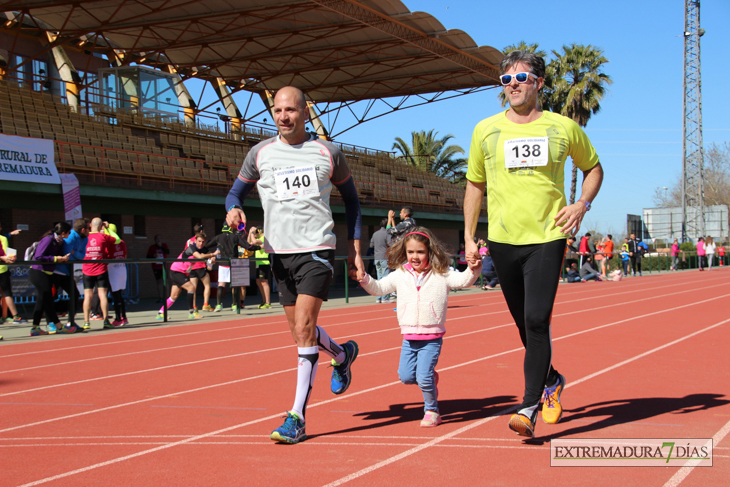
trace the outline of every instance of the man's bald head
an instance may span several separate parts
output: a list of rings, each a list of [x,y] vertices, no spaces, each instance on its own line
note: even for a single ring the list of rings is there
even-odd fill
[[[299,89],[293,86],[286,86],[277,91],[275,98],[275,103],[276,105],[276,100],[282,97],[290,98],[293,101],[299,106],[306,109],[306,99],[304,93]]]
[[[98,217],[92,219],[91,224],[91,228],[92,232],[98,232],[104,222]]]
[[[275,97],[273,110],[274,120],[279,131],[281,141],[289,145],[295,145],[300,144],[309,139],[309,135],[306,131],[305,125],[309,117],[306,101],[303,92],[296,87],[288,86],[279,90]]]

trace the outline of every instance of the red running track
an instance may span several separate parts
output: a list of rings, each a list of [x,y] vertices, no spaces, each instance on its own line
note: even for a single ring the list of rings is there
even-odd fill
[[[423,404],[419,388],[398,383],[397,370],[401,339],[392,306],[374,305],[323,311],[320,322],[334,339],[356,339],[361,352],[353,368],[353,385],[342,397],[329,393],[329,371],[323,356],[307,415],[308,440],[298,445],[278,445],[267,439],[271,430],[281,425],[283,412],[293,404],[296,355],[284,316],[132,330],[119,333],[69,336],[62,340],[44,340],[0,346],[0,485],[257,485],[285,483],[301,486],[440,485],[591,485],[688,486],[727,485],[730,474],[730,399],[727,392],[730,381],[730,270],[719,269],[710,273],[690,272],[649,276],[621,281],[560,286],[553,317],[554,364],[567,377],[563,420],[554,426],[538,421],[536,442],[524,442],[507,428],[508,415],[523,396],[522,345],[500,292],[452,295],[443,352],[440,361],[440,406],[445,423],[434,429],[419,428]],[[714,438],[714,467],[578,468],[550,467],[549,440],[559,438],[662,438]]]

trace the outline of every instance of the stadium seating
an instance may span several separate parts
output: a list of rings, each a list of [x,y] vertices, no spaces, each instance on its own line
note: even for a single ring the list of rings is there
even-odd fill
[[[165,184],[172,189],[225,193],[238,174],[240,163],[254,144],[276,134],[269,130],[247,126],[235,137],[200,123],[192,127],[157,116],[149,116],[90,105],[98,111],[92,115],[75,113],[58,97],[21,87],[14,83],[0,80],[0,130],[6,134],[55,140],[56,161],[60,171],[72,171],[82,177],[87,176],[97,183],[118,184],[125,181],[130,185],[143,186]],[[408,165],[389,153],[338,143],[346,156],[362,200],[366,204],[389,206],[405,203],[438,211],[462,211],[464,188]],[[336,190],[332,196],[340,197]]]

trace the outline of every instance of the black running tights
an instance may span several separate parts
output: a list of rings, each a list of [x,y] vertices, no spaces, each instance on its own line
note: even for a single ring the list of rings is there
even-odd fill
[[[112,291],[112,295],[114,303],[115,317],[117,321],[123,319],[121,318],[126,318],[126,308],[124,300],[122,296],[122,290],[118,290],[113,292]]]
[[[41,271],[31,268],[29,271],[29,277],[32,284],[36,289],[37,293],[36,301],[33,314],[33,326],[39,326],[44,314],[48,323],[53,323],[58,324],[59,320],[56,314],[52,289],[53,285],[52,280],[52,276]]]
[[[525,348],[524,367],[525,389],[522,407],[528,407],[539,404],[545,385],[554,383],[558,377],[558,372],[551,366],[552,352],[550,322],[562,266],[565,248],[565,240],[562,239],[541,244],[523,245],[514,245],[489,242],[489,248],[507,305],[518,328],[521,340]]]

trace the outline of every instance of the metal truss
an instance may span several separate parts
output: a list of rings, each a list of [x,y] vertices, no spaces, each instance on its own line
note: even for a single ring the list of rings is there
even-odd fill
[[[700,27],[700,0],[685,0],[684,57],[683,150],[683,180],[682,193],[683,207],[682,218],[683,222],[682,235],[682,240],[687,241],[689,235],[698,236],[705,236],[704,208],[704,176],[701,87],[700,39],[704,32]]]

